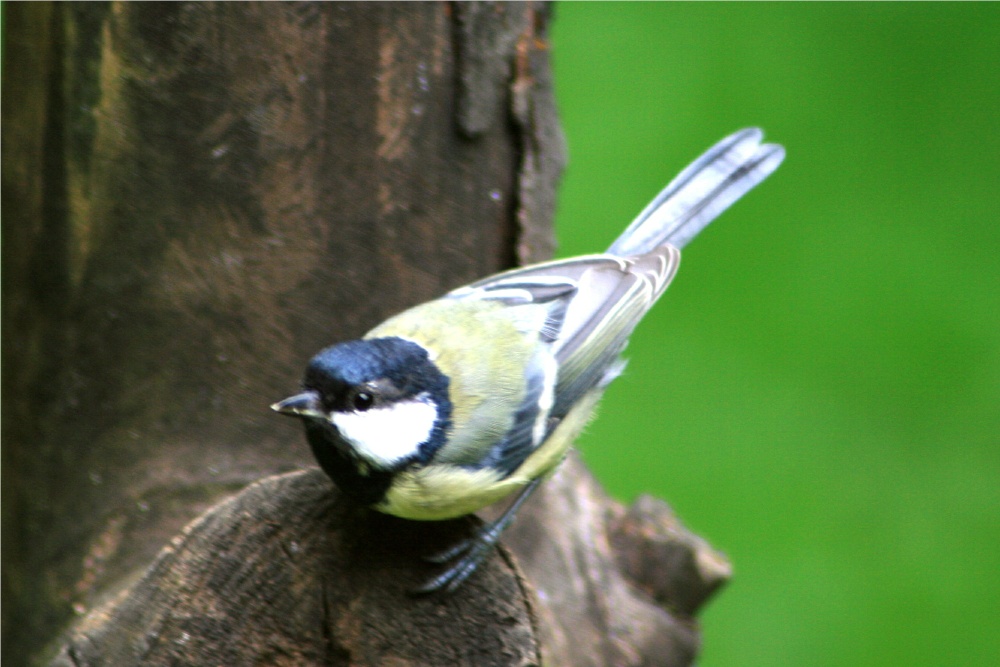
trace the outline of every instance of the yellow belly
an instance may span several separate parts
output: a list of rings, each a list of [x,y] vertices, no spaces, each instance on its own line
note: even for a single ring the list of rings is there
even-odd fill
[[[436,465],[402,472],[398,474],[384,500],[374,508],[378,511],[408,519],[421,520],[443,520],[471,514],[502,499],[525,486],[533,480],[552,473],[565,456],[569,448],[588,422],[603,391],[595,389],[584,396],[561,422],[542,446],[530,455],[515,472],[502,480],[496,472],[484,469],[474,470],[448,465]]]

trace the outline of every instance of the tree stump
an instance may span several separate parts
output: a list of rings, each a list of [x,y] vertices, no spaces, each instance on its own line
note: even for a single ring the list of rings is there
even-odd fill
[[[574,457],[529,503],[504,544],[455,594],[417,597],[408,594],[433,572],[422,557],[445,548],[474,531],[477,521],[414,522],[383,515],[345,503],[324,475],[315,469],[265,478],[206,512],[171,541],[138,583],[87,615],[73,630],[53,665],[291,664],[410,665],[690,665],[699,646],[693,614],[729,575],[728,563],[703,542],[682,528],[663,504],[645,496],[629,509],[608,499]]]

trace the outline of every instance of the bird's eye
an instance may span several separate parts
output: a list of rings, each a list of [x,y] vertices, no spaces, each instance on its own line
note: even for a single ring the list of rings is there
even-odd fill
[[[353,410],[361,412],[366,411],[372,407],[375,402],[375,398],[372,393],[365,391],[359,391],[353,396],[352,403]]]

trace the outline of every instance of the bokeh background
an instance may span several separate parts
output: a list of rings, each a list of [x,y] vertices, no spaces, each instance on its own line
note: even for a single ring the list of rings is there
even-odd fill
[[[579,449],[610,491],[625,500],[647,491],[666,499],[688,524],[733,559],[736,577],[705,611],[703,665],[998,665],[1000,649],[1000,4],[762,4],[558,3],[552,36],[557,89],[570,154],[557,219],[561,256],[601,250],[677,171],[716,140],[741,127],[758,125],[789,150],[785,164],[687,248],[677,280],[632,340],[628,374],[613,386]]]

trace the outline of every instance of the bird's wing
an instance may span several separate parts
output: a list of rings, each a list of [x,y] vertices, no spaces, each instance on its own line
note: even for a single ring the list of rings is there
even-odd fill
[[[511,303],[552,303],[544,332],[540,332],[543,341],[550,342],[549,352],[556,361],[558,376],[550,417],[561,418],[583,394],[602,382],[610,381],[620,367],[617,360],[635,326],[666,288],[679,267],[680,251],[669,245],[664,245],[643,256],[623,258],[606,255],[589,255],[516,269],[471,284],[449,294],[449,298],[499,298]]]
[[[584,394],[594,387],[611,381],[623,368],[620,357],[634,328],[669,285],[679,266],[681,252],[668,244],[645,255],[628,258],[609,257],[582,274],[577,284],[577,293],[567,309],[560,337],[553,348],[559,367],[559,377],[552,416],[562,418]]]

